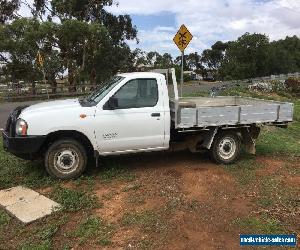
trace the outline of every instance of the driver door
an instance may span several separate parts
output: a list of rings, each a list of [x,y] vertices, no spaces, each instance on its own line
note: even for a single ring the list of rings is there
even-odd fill
[[[97,122],[96,135],[100,153],[105,154],[153,150],[165,148],[164,111],[163,102],[161,96],[161,84],[160,79],[136,79],[130,80],[117,91],[112,97],[117,101],[117,107],[110,111],[105,104],[101,112],[97,112],[96,117]]]

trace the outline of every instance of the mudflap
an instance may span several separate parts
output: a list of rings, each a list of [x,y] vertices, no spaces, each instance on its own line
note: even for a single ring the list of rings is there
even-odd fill
[[[251,127],[242,131],[242,134],[243,142],[245,146],[245,151],[250,154],[255,155],[256,153],[256,148],[255,139],[257,139],[260,133],[260,128],[258,127]]]

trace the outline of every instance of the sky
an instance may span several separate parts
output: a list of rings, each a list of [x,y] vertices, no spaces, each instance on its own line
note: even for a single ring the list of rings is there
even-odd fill
[[[147,51],[155,50],[161,53],[169,52],[173,55],[179,55],[180,53],[172,40],[181,24],[185,24],[194,37],[186,52],[200,52],[214,44],[217,41],[222,41],[235,40],[246,32],[255,33],[253,32],[267,34],[271,40],[276,40],[294,35],[300,36],[300,0],[187,0],[183,1],[175,0],[118,0],[120,4],[109,7],[109,11],[116,14],[128,14],[132,16],[133,22],[138,27],[138,34],[140,44],[130,43],[131,47],[137,47]]]
[[[128,42],[132,49],[139,48],[146,51],[157,51],[161,53],[171,53],[174,57],[180,54],[179,50],[173,42],[173,38],[181,24],[185,24],[194,37],[185,53],[196,52],[200,53],[205,49],[209,48],[217,41],[222,41],[235,40],[246,32],[255,33],[253,32],[267,34],[271,40],[276,40],[294,35],[300,36],[300,0],[187,0],[183,1],[175,0],[117,0],[118,4],[105,9],[115,14],[129,14],[132,18],[133,24],[137,26],[139,43],[131,41]],[[25,14],[27,9],[23,6],[20,12]]]

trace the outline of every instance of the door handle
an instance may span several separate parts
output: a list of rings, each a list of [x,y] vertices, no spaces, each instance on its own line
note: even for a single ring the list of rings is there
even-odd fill
[[[160,113],[152,113],[151,116],[154,117],[160,117]]]

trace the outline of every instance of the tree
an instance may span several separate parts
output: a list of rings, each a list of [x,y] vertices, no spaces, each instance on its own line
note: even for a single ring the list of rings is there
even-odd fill
[[[137,30],[132,24],[130,16],[126,15],[122,15],[116,16],[106,11],[104,7],[114,4],[112,0],[75,0],[71,1],[55,0],[51,2],[52,11],[51,15],[59,18],[62,23],[61,32],[59,32],[59,45],[62,51],[64,65],[68,71],[69,77],[69,84],[73,86],[77,79],[85,75],[86,77],[90,74],[89,78],[92,82],[101,81],[115,73],[120,69],[125,68],[122,63],[132,61],[127,58],[132,56],[125,41],[135,39],[137,34]],[[119,54],[120,58],[116,58]],[[101,69],[98,65],[102,65]]]
[[[75,84],[81,82],[89,81],[93,83],[102,81],[114,74],[120,70],[130,70],[133,66],[133,55],[125,41],[136,39],[137,31],[133,24],[129,15],[122,15],[116,16],[106,11],[105,7],[113,4],[113,0],[94,0],[90,1],[84,0],[74,0],[70,1],[60,0],[54,0],[50,2],[43,0],[34,0],[33,5],[26,3],[31,9],[33,17],[16,19],[10,24],[6,24],[0,27],[0,57],[1,63],[6,63],[5,70],[7,76],[11,73],[14,79],[39,79],[42,77],[41,72],[34,63],[37,52],[40,51],[45,59],[44,68],[45,74],[48,81],[53,86],[55,91],[57,76],[63,72],[67,72],[70,86],[70,89],[75,90]],[[14,17],[12,13],[17,9],[18,5],[11,11],[6,11],[6,15],[4,21]],[[45,15],[47,15],[47,21],[44,21]],[[12,70],[17,68],[17,72]],[[59,21],[55,21],[58,17]]]
[[[190,70],[189,66],[187,62],[188,62],[188,55],[184,55],[183,62],[183,69],[184,71],[188,71]],[[175,58],[174,63],[179,66],[181,65],[182,61],[182,56],[179,56]]]
[[[194,70],[196,73],[204,75],[204,66],[202,64],[201,60],[201,56],[196,52],[194,53],[192,53],[187,56],[187,64],[189,68]]]
[[[224,77],[226,76],[233,79],[241,79],[257,77],[266,75],[268,67],[268,56],[269,38],[265,35],[253,33],[255,34],[252,34],[247,33],[242,36],[238,38],[238,40],[233,42],[229,42],[228,45],[223,63],[222,62],[221,76]]]
[[[226,49],[228,48],[228,44],[226,44],[220,41],[219,41],[212,45],[211,49],[207,49],[203,51],[201,58],[201,60],[205,74],[207,75],[208,72],[211,72],[213,74],[214,78],[218,78],[219,74],[219,70],[223,61]]]
[[[147,64],[153,67],[155,67],[155,62],[156,64],[157,58],[161,55],[157,52],[154,52],[152,51],[148,53],[146,59],[147,57]]]
[[[173,65],[173,59],[171,55],[172,54],[166,53],[165,53],[162,55],[158,54],[158,55],[154,64],[155,67],[157,68],[164,69],[171,68]]]
[[[56,79],[59,73],[62,73],[63,69],[58,49],[53,49],[55,43],[55,39],[54,35],[57,28],[56,24],[49,22],[40,23],[37,19],[21,18],[16,20],[9,24],[5,25],[0,31],[0,37],[3,37],[3,41],[1,38],[0,49],[3,59],[2,63],[5,61],[4,72],[12,78],[10,79],[14,82],[23,80],[24,81],[31,82],[34,88],[34,82],[43,78],[43,71],[36,63],[36,57],[38,52],[40,52],[44,58],[44,72],[48,81],[54,89],[55,93]]]
[[[16,12],[18,9],[20,5],[20,1],[18,0],[0,0],[0,24],[4,24],[7,21],[12,19],[16,16]]]

